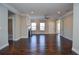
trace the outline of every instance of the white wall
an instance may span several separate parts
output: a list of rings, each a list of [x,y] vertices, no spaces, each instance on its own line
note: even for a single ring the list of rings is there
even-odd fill
[[[27,38],[27,27],[26,18],[27,17],[23,16],[21,18],[21,38]]]
[[[60,30],[62,31],[60,31],[62,36],[68,39],[72,40],[73,35],[72,37],[73,31],[73,13],[69,13],[69,15],[67,12],[66,17],[65,15],[61,21],[61,26],[60,24],[61,28]]]
[[[13,18],[13,40],[16,41],[22,38],[28,38],[28,27],[30,23],[29,22],[29,17],[28,16],[26,17],[27,16],[14,15]]]
[[[79,4],[75,3],[77,4],[74,4],[74,9],[73,14],[74,12],[73,19],[73,46],[72,50],[73,50],[77,53],[79,54]]]
[[[50,18],[51,19],[43,19],[45,20],[36,19],[32,20],[32,22],[36,22],[37,24],[37,30],[32,32],[35,34],[56,34],[56,28],[54,27],[56,27],[55,23],[56,21],[55,20]],[[44,22],[45,24],[45,31],[40,31],[40,22]]]
[[[49,20],[48,23],[48,34],[56,34],[56,29],[55,20]]]
[[[16,14],[16,15],[13,16],[13,40],[16,41],[20,39],[21,33],[21,16]]]
[[[20,39],[21,38],[27,38],[28,37],[27,32],[28,34],[28,26],[27,25],[29,21],[28,22],[28,17],[24,17],[17,14],[16,14],[12,17],[13,25],[13,40],[16,41]],[[8,9],[1,4],[0,5],[0,49],[4,48],[4,47],[8,46]]]
[[[3,6],[0,4],[0,49],[1,49],[8,45],[8,9]]]
[[[29,16],[21,16],[21,38],[28,38],[28,28],[30,25],[30,20]]]

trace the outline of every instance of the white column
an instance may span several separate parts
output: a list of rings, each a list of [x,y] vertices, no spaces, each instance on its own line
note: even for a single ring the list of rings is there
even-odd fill
[[[78,55],[79,53],[79,4],[77,3],[75,4],[74,4],[73,8],[74,6],[73,15],[73,45],[72,50],[75,51]]]
[[[0,3],[0,50],[7,46],[8,46],[8,9],[2,5]]]
[[[31,27],[31,20],[29,15],[26,15],[26,29],[27,39],[28,37],[28,32]]]

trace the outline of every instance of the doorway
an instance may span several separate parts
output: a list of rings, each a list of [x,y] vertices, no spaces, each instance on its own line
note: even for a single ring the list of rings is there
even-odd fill
[[[8,41],[14,41],[13,40],[13,22],[12,18],[14,14],[12,12],[8,11]],[[11,42],[9,42],[9,43],[10,43]]]
[[[57,20],[56,23],[56,33],[59,34],[60,34],[60,20]]]

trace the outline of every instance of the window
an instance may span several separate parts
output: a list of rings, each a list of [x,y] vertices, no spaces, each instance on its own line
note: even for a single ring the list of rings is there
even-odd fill
[[[31,23],[31,28],[34,32],[36,29],[36,23]]]
[[[45,30],[45,23],[40,23],[40,30],[43,31]]]

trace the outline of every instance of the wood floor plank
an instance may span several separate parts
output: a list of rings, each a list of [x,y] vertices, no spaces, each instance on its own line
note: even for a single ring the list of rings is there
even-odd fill
[[[20,40],[15,42],[11,40],[9,42],[9,46],[5,48],[0,51],[0,55],[75,55],[77,54],[73,52],[72,49],[72,41],[69,40],[65,38],[58,35],[54,35],[50,34],[52,35],[32,35],[32,37],[28,39],[24,39],[26,38],[22,39],[24,38],[20,39]]]

